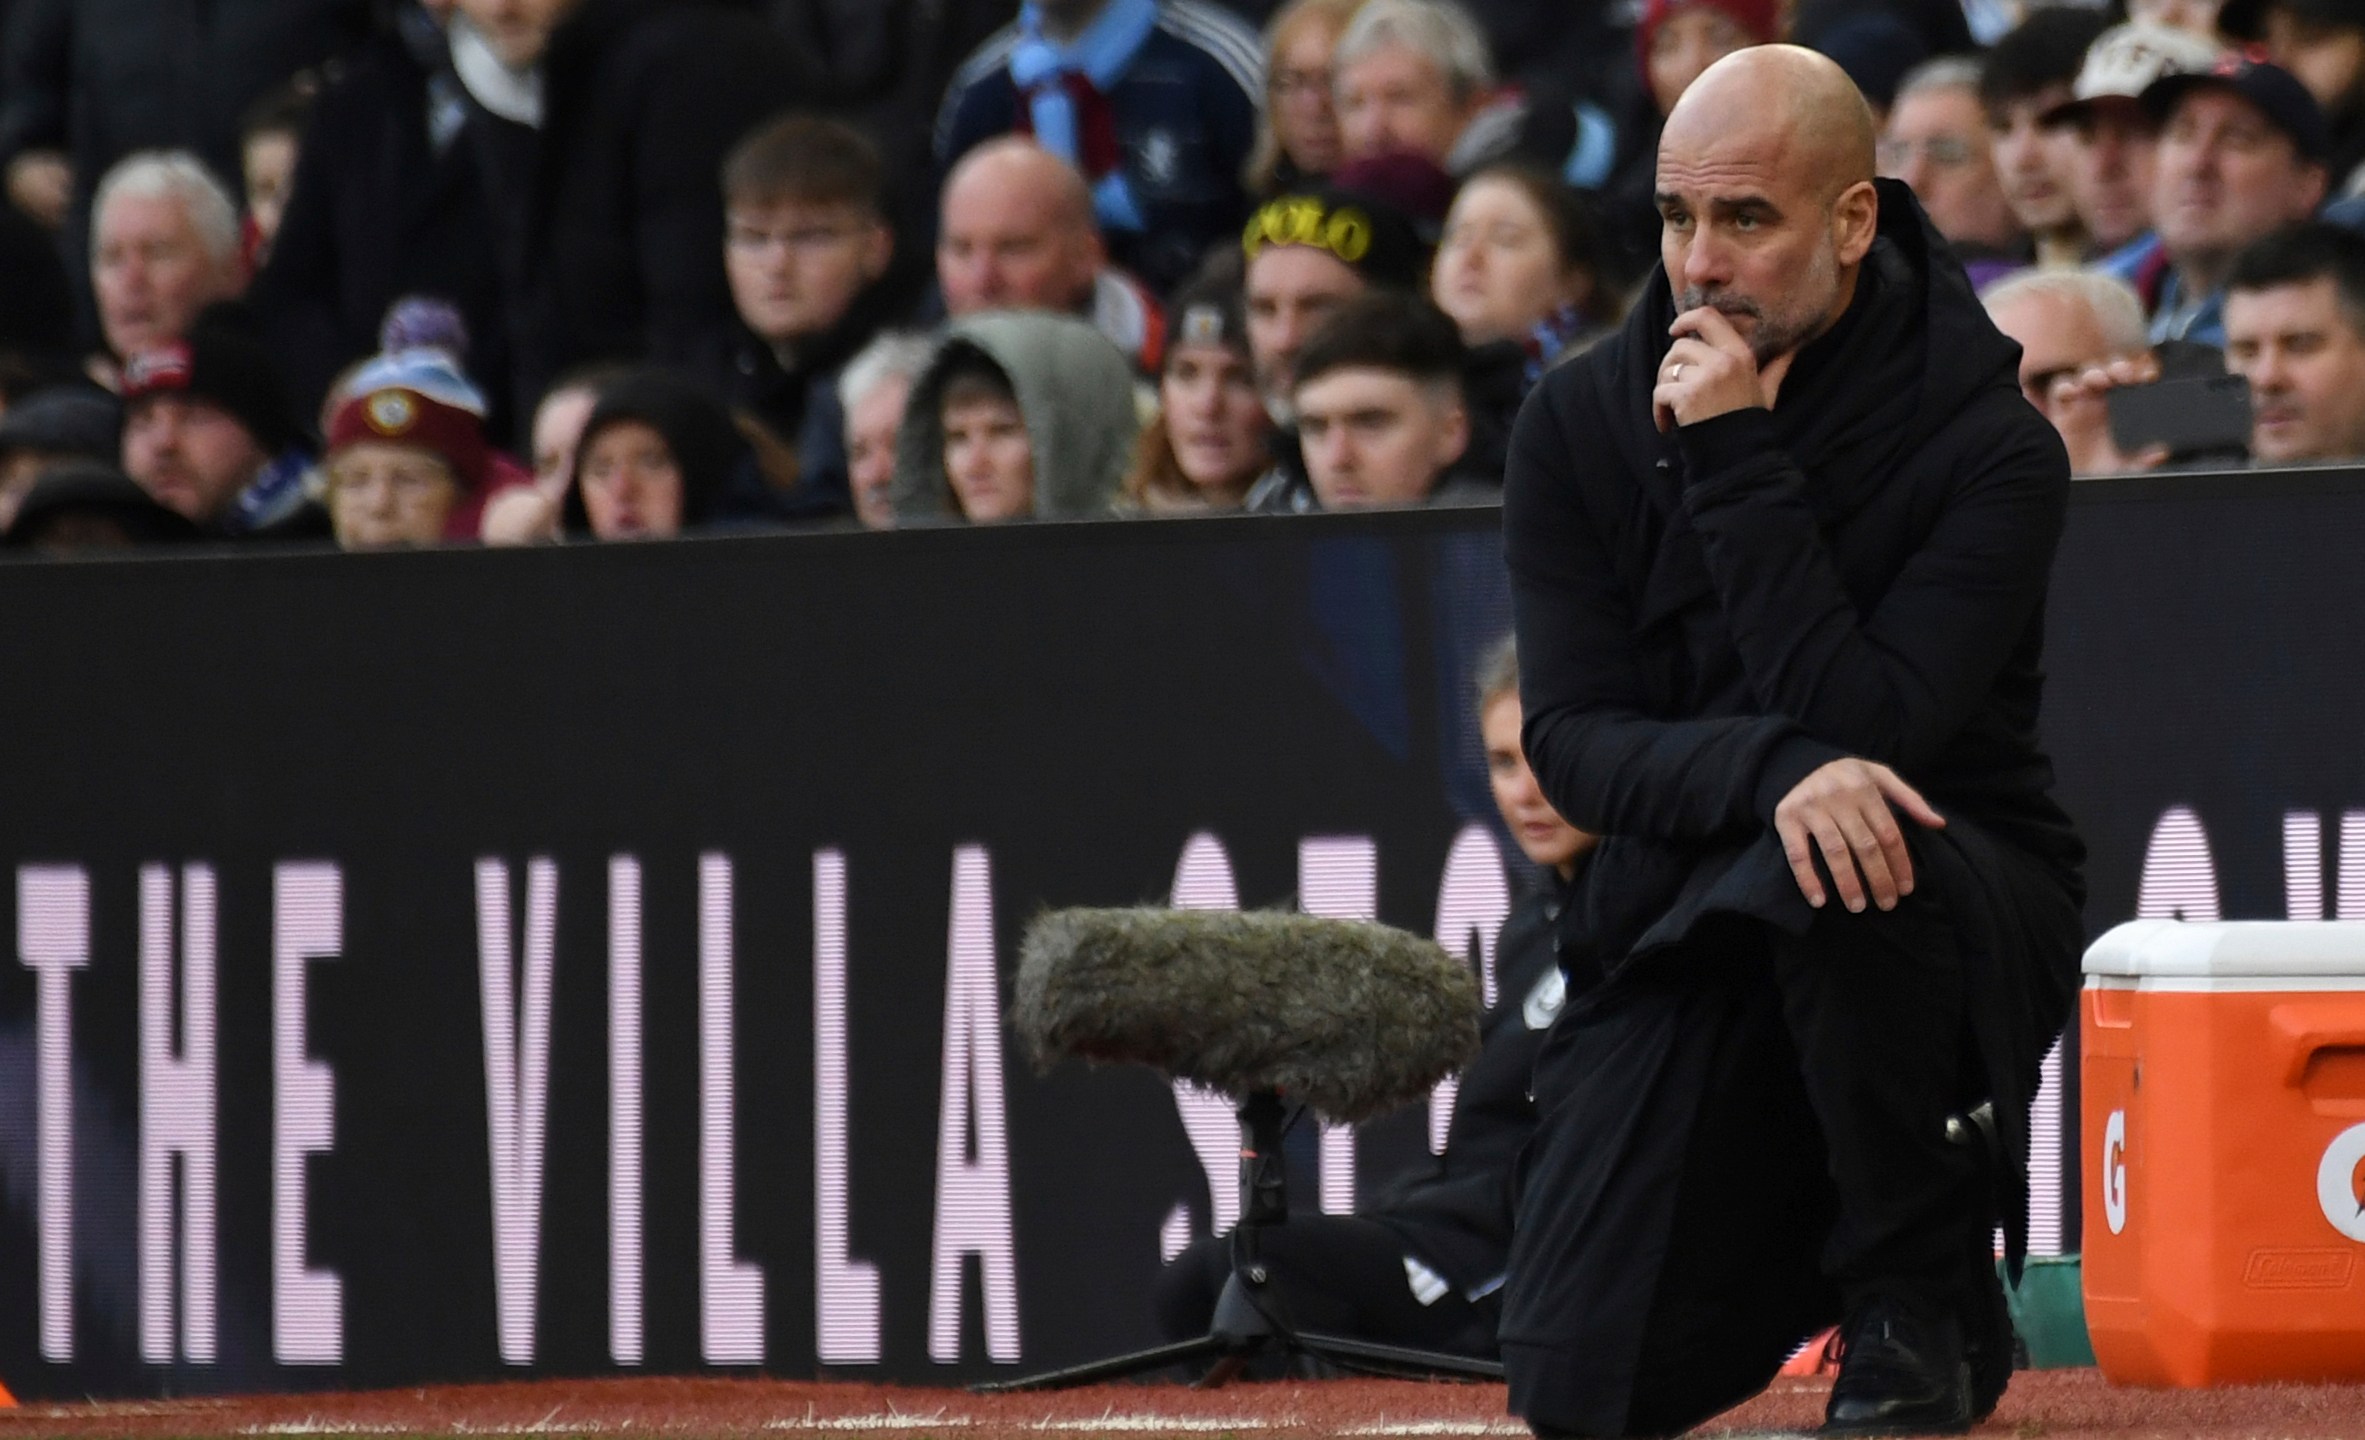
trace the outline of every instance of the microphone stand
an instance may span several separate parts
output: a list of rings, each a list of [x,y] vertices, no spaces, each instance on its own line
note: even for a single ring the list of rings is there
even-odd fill
[[[1288,1210],[1282,1139],[1285,1111],[1278,1092],[1262,1089],[1248,1094],[1236,1107],[1243,1139],[1240,1177],[1242,1216],[1230,1236],[1231,1268],[1205,1336],[1017,1379],[973,1385],[978,1394],[1058,1389],[1125,1378],[1206,1358],[1215,1362],[1194,1387],[1214,1389],[1237,1377],[1251,1360],[1266,1353],[1316,1358],[1346,1369],[1392,1377],[1501,1380],[1505,1373],[1500,1363],[1465,1356],[1297,1330],[1288,1320],[1280,1291],[1262,1258],[1261,1238],[1265,1228],[1286,1223]]]

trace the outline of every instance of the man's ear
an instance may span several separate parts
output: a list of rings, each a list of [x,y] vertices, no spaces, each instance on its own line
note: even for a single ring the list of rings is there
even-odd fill
[[[1861,262],[1870,249],[1877,235],[1879,194],[1871,181],[1859,181],[1845,189],[1834,203],[1833,212],[1837,257],[1842,265],[1852,266]]]
[[[2298,213],[2298,217],[2303,219],[2313,215],[2325,199],[2329,182],[2329,173],[2325,166],[2319,163],[2312,163],[2303,167],[2302,187],[2305,203]]]
[[[1448,468],[1460,460],[1467,451],[1471,430],[1468,408],[1457,387],[1456,392],[1441,402],[1443,407],[1432,488]]]

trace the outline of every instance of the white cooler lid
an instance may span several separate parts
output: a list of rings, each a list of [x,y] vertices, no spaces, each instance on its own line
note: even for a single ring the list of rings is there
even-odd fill
[[[2365,921],[2273,921],[2185,922],[2173,920],[2139,920],[2118,925],[2094,942],[2084,956],[2083,970],[2090,977],[2286,977],[2296,980],[2365,979]]]

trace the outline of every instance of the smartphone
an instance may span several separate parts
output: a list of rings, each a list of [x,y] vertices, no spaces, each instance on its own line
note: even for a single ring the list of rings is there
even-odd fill
[[[2234,374],[2161,380],[2147,385],[2118,387],[2104,397],[2114,441],[2121,451],[2129,454],[2156,445],[2166,446],[2172,460],[2211,455],[2246,456],[2251,430],[2251,406],[2247,380]]]

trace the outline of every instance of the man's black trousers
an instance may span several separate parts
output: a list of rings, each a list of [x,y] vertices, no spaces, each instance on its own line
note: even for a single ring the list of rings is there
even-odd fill
[[[1711,919],[1680,947],[1641,956],[1560,1018],[1535,1072],[1541,1129],[1523,1159],[1502,1337],[1512,1410],[1541,1430],[1600,1436],[1675,1434],[1758,1392],[1802,1339],[1839,1319],[1846,1303],[1879,1288],[1954,1309],[1989,1252],[1991,1197],[1978,1154],[1946,1140],[1946,1120],[1980,1095],[1961,956],[1943,908],[1925,889],[1887,913],[1827,907],[1801,937],[1751,921]]]

